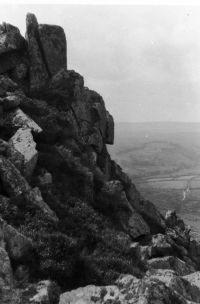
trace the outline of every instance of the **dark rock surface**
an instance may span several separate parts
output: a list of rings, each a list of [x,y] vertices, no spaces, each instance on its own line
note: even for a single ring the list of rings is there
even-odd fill
[[[200,303],[200,244],[190,236],[190,230],[173,211],[169,211],[164,219],[153,203],[141,197],[132,181],[110,157],[106,144],[114,144],[114,120],[106,109],[104,100],[100,95],[84,86],[84,77],[72,70],[67,70],[67,55],[65,34],[62,28],[56,25],[40,25],[33,14],[27,14],[26,42],[17,28],[4,23],[0,28],[0,300],[1,304],[14,303],[24,304],[33,303],[57,304],[59,300],[59,292],[63,292],[60,298],[60,304],[97,303],[101,304],[144,303]]]

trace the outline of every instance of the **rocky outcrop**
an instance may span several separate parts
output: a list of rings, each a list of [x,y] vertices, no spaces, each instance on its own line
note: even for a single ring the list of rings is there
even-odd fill
[[[199,279],[200,257],[200,244],[190,236],[190,230],[173,210],[168,212],[165,217],[157,210],[153,203],[142,197],[131,180],[115,161],[111,160],[106,144],[114,144],[114,120],[106,109],[104,100],[99,94],[85,87],[83,77],[75,71],[67,69],[66,39],[63,29],[56,25],[39,24],[34,14],[27,14],[26,42],[16,27],[6,24],[0,26],[0,259],[0,291],[1,303],[57,303],[59,294],[58,283],[66,293],[61,295],[59,304],[80,303],[121,303],[125,304],[138,303],[198,303],[200,299]]]
[[[152,304],[157,303],[165,303],[169,304],[174,303],[178,303],[183,304],[188,303],[199,303],[200,299],[200,289],[196,282],[192,281],[189,281],[187,277],[178,277],[174,271],[170,270],[157,270],[148,273],[143,279],[139,279],[130,275],[126,276],[122,276],[116,281],[116,285],[98,287],[100,286],[92,286],[83,287],[73,291],[65,293],[61,295],[59,304],[72,304],[85,303],[92,304],[96,303],[100,304],[104,304],[108,303],[112,304],[117,303],[122,304],[129,304],[133,303],[137,304],[144,303],[148,303]],[[194,277],[198,277],[198,274],[194,273]]]
[[[67,58],[66,56],[67,52],[66,39],[64,31],[62,27],[55,25],[44,24],[40,24],[38,27],[39,40],[41,44],[40,46],[41,48],[41,53],[43,50],[46,61],[47,69],[51,76],[55,75],[58,72],[63,68],[67,68]]]
[[[126,194],[122,185],[120,181],[116,180],[110,180],[112,181],[105,182],[104,186],[101,188],[101,192],[99,198],[102,205],[104,204],[106,209],[110,209],[111,214],[114,216],[116,221],[118,221],[119,225],[134,238],[136,238],[140,236],[144,236],[150,234],[150,228],[139,213],[134,209],[132,207],[130,203],[127,199]]]
[[[27,21],[26,19],[27,29],[26,36],[28,44],[28,50],[30,61],[30,70],[29,74],[30,80],[30,88],[31,92],[37,91],[41,89],[45,86],[52,76],[56,74],[60,69],[65,68],[67,64],[66,59],[66,40],[64,31],[61,27],[57,26],[42,24],[39,25],[36,18],[33,14],[27,14]]]

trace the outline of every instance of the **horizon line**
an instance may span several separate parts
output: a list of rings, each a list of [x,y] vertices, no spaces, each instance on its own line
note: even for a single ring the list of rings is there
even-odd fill
[[[182,124],[180,123],[189,124],[200,124],[200,121],[116,121],[114,120],[115,123],[131,123],[135,124],[138,123],[136,124],[141,123],[176,123],[180,124],[178,123]]]

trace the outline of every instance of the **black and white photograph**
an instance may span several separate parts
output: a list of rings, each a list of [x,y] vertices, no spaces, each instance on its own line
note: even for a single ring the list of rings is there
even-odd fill
[[[0,304],[200,304],[200,1],[125,1],[80,1],[10,0],[0,2]]]

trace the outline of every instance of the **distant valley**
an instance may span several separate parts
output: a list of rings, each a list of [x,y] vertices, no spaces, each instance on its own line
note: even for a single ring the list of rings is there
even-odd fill
[[[143,196],[155,203],[162,213],[169,209],[175,209],[184,219],[187,224],[191,226],[193,232],[197,238],[200,238],[200,204],[200,123],[180,123],[157,122],[155,123],[115,123],[115,145],[109,148],[111,155],[131,177]]]

